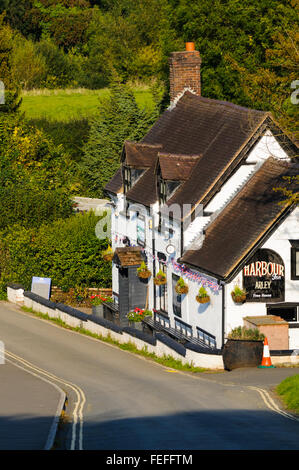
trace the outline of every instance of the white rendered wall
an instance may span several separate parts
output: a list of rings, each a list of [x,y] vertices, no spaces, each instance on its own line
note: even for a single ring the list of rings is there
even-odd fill
[[[285,265],[285,302],[299,302],[299,280],[291,280],[291,245],[289,240],[299,240],[299,208],[296,208],[284,221],[264,244],[261,248],[266,248],[271,249],[281,256]],[[236,305],[231,298],[231,293],[236,284],[242,287],[243,280],[241,271],[230,284],[226,285],[226,294],[225,311],[226,323],[225,330],[226,334],[235,327],[243,324],[243,318],[246,316],[252,316],[267,315],[266,302],[246,302],[241,305]],[[293,329],[292,334],[292,341],[289,348],[292,349],[294,344],[299,340],[299,329]]]
[[[263,161],[271,156],[275,158],[285,160],[289,160],[289,158],[285,151],[282,148],[270,130],[267,130],[264,135],[254,147],[249,154],[247,160],[246,158],[247,163],[254,163],[259,161]]]
[[[249,153],[243,165],[223,184],[220,191],[216,194],[205,208],[205,212],[215,212],[223,209],[241,188],[253,175],[260,167],[261,165],[267,158],[272,157],[283,160],[289,160],[288,156],[273,135],[270,130],[267,130],[264,135]]]

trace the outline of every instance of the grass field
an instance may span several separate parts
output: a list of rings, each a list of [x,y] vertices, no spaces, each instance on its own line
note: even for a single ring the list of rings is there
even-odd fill
[[[104,97],[109,95],[109,88],[98,90],[77,89],[55,90],[34,90],[27,92],[23,92],[21,109],[25,114],[27,121],[34,126],[44,131],[57,145],[61,145],[71,157],[74,161],[80,161],[82,157],[82,149],[85,142],[87,141],[89,133],[89,118],[96,114],[99,101],[99,97]],[[153,101],[152,96],[148,88],[144,86],[137,86],[132,89],[138,105],[141,107],[150,109],[153,105]]]
[[[277,392],[281,397],[288,409],[292,410],[299,414],[299,374],[297,374],[284,380],[276,389]]]
[[[63,90],[33,90],[29,92],[23,92],[22,99],[21,111],[25,112],[26,119],[33,120],[46,119],[50,121],[67,122],[90,117],[96,113],[99,100],[99,97],[106,97],[109,93],[109,88],[98,90],[77,89]],[[138,105],[145,108],[152,107],[153,103],[152,96],[149,90],[140,87],[133,90]]]

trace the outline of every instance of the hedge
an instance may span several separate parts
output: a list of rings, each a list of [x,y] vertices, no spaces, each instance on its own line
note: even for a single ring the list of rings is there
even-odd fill
[[[96,225],[100,218],[90,211],[89,213],[73,215],[67,219],[60,219],[48,224],[42,225],[38,228],[26,228],[20,225],[13,225],[9,231],[0,233],[0,285],[3,290],[9,282],[20,283],[27,289],[31,289],[31,281],[33,276],[52,278],[52,284],[66,290],[74,286],[97,287],[111,287],[111,264],[103,261],[101,253],[108,245],[108,239],[99,240],[96,236],[95,231]]]

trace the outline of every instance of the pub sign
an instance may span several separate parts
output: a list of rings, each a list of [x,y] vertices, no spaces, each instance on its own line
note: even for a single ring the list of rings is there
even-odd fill
[[[247,291],[246,301],[251,302],[273,302],[284,301],[285,289],[285,269],[283,260],[277,253],[269,249],[259,249],[246,264],[243,269],[243,288]]]

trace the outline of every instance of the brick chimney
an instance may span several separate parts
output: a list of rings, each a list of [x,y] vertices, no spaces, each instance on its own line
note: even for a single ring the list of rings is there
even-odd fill
[[[187,88],[192,89],[196,95],[201,95],[201,86],[200,73],[201,59],[199,51],[195,51],[195,44],[189,41],[186,45],[186,50],[181,52],[173,52],[169,58],[170,72],[170,100],[172,103],[174,99]]]

